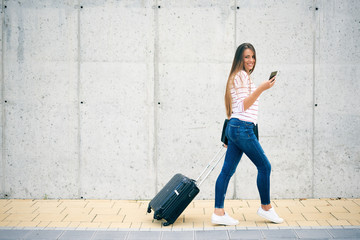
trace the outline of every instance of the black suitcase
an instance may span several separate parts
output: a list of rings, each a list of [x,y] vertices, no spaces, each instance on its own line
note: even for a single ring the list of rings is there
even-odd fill
[[[195,197],[200,191],[195,182],[195,181],[179,173],[174,175],[171,179],[162,189],[152,200],[149,204],[148,211],[150,213],[152,208],[154,211],[154,219],[161,220],[163,217],[167,222],[162,223],[165,227],[175,222],[176,220]]]
[[[196,196],[200,192],[199,187],[220,161],[224,156],[225,152],[218,157],[224,147],[221,148],[196,180],[191,179],[179,173],[173,176],[171,179],[161,190],[150,202],[148,206],[148,213],[151,213],[152,209],[154,212],[154,219],[160,220],[165,218],[166,222],[163,223],[163,226],[167,226],[174,223],[176,220],[190,203]],[[201,178],[203,179],[198,183]]]

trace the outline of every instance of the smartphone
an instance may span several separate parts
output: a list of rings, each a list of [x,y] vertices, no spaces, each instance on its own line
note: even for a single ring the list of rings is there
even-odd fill
[[[278,71],[274,71],[270,74],[269,81],[271,79],[278,74]]]

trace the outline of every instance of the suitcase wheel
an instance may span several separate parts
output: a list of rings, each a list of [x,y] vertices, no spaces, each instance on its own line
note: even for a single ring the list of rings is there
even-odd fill
[[[165,222],[164,221],[163,226],[168,226],[172,223],[166,222]]]
[[[151,213],[151,208],[149,204],[147,211],[149,213]]]

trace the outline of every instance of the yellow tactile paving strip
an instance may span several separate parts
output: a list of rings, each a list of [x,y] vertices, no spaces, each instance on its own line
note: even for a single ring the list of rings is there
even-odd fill
[[[44,200],[0,199],[0,227],[13,227],[17,228],[32,227],[47,229],[48,228],[97,229],[137,229],[141,230],[150,229],[220,229],[225,227],[214,225],[209,221],[213,210],[214,200],[194,200],[174,224],[168,227],[162,227],[162,221],[154,220],[147,212],[148,201],[108,200]],[[281,224],[273,224],[257,216],[256,212],[259,205],[259,200],[226,200],[226,211],[241,222],[235,228],[250,227],[317,227],[326,226],[330,227],[341,226],[360,226],[360,199],[291,199],[287,200],[273,200],[272,204],[280,216],[286,220]]]

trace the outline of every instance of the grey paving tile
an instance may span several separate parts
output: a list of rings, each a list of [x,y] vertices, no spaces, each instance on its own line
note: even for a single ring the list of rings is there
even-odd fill
[[[74,230],[70,230],[68,231],[64,231],[64,232],[59,239],[62,240],[90,240],[94,234],[96,232],[94,231],[88,231]]]
[[[130,231],[127,240],[159,240],[161,235],[161,232],[159,231]]]
[[[128,232],[122,231],[99,231],[95,233],[92,239],[93,240],[125,240],[127,235],[128,235]]]
[[[328,230],[333,237],[337,239],[338,238],[356,238],[360,239],[360,229],[330,229]]]
[[[218,231],[212,230],[208,230],[210,231],[195,231],[195,239],[198,240],[210,240],[208,239],[215,240],[229,240],[227,231],[221,230],[216,230]]]
[[[278,240],[280,239],[276,237],[267,237],[263,239],[270,240]],[[297,240],[300,238],[280,238],[282,240]]]
[[[57,239],[62,235],[64,231],[60,230],[32,230],[34,231],[30,231],[23,239],[32,240],[50,240]]]
[[[238,230],[234,231],[229,231],[230,238],[231,240],[240,239],[263,239],[263,236],[260,230]]]
[[[19,239],[23,239],[30,231],[31,230],[0,230],[0,240],[6,240]]]
[[[171,232],[163,232],[161,240],[193,240],[194,238],[194,231],[175,231]]]
[[[308,239],[331,239],[332,237],[328,231],[326,230],[328,229],[297,229],[293,231],[295,231],[299,238]]]
[[[297,238],[297,236],[294,231],[295,230],[287,229],[281,229],[277,230],[262,230],[262,232],[266,238],[266,239],[271,238],[281,238],[279,239],[288,238]]]
[[[358,237],[354,238],[334,238],[337,240],[359,240],[360,238]]]
[[[24,229],[20,230],[12,229],[0,229],[0,240],[16,240],[20,239],[25,240],[53,240],[57,239],[64,240],[121,240],[209,240],[223,240],[252,239],[283,240],[298,239],[317,240],[324,239],[351,240],[360,239],[360,228],[334,229],[276,229],[232,230],[216,230],[164,231],[101,231],[61,230],[56,230]]]
[[[314,240],[329,240],[333,238],[324,237],[326,238],[322,237],[309,238],[305,237],[307,238],[296,238],[299,239]]]

